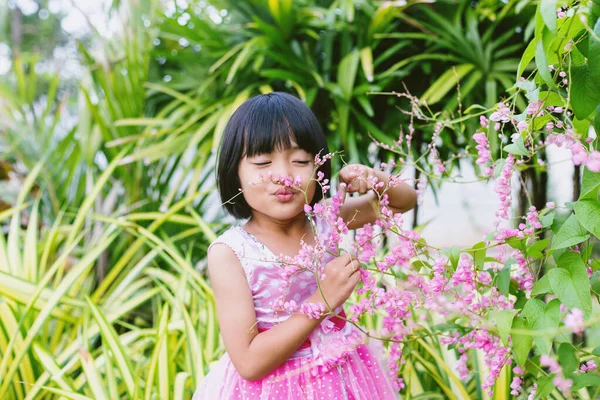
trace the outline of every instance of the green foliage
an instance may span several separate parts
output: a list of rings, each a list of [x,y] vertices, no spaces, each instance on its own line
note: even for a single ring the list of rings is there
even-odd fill
[[[528,327],[533,330],[538,331],[554,332],[558,328],[560,320],[560,301],[554,300],[547,304],[544,302],[535,298],[531,298],[527,303],[524,308],[522,313],[526,319]],[[552,349],[552,336],[541,336],[534,337],[534,341],[540,354],[549,354]]]
[[[550,287],[562,303],[570,307],[576,307],[584,311],[586,318],[589,318],[592,310],[589,279],[586,268],[579,254],[571,252],[565,252],[560,258],[558,262],[558,268],[553,269],[548,272]]]

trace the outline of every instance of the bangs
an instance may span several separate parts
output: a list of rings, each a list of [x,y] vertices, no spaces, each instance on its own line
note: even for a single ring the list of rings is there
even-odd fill
[[[315,123],[313,113],[298,99],[292,98],[292,101],[281,101],[282,99],[276,97],[264,96],[249,108],[246,121],[242,122],[244,129],[244,156],[250,157],[275,151],[287,150],[291,148],[294,142],[303,150],[315,155],[328,149],[319,125]],[[300,103],[304,107],[299,107],[294,100]],[[307,110],[310,114],[305,116]]]

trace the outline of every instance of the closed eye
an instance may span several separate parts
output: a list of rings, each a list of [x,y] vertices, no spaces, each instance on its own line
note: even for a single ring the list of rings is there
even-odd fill
[[[258,166],[264,166],[270,164],[270,161],[265,161],[267,162],[261,162],[251,163]]]
[[[296,162],[303,165],[308,165],[310,161],[294,161]]]

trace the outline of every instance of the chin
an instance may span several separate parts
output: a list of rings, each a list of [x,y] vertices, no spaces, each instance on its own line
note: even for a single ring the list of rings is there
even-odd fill
[[[304,202],[299,207],[296,205],[292,206],[287,204],[286,207],[277,208],[275,207],[270,208],[267,210],[258,210],[263,214],[275,219],[280,220],[288,220],[298,216],[299,215],[304,212]]]

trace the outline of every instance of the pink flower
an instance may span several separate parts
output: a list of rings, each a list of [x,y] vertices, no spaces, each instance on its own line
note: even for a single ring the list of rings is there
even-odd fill
[[[492,282],[492,278],[489,272],[485,271],[481,271],[483,272],[479,272],[478,277],[479,282],[484,285],[488,285]]]
[[[507,123],[511,121],[512,112],[508,106],[508,104],[502,103],[498,103],[497,106],[498,107],[498,111],[494,112],[490,115],[490,120],[497,122],[501,121],[505,123]]]
[[[545,366],[549,367],[550,372],[555,373],[561,372],[562,370],[560,366],[557,361],[550,357],[550,356],[544,354],[540,356],[540,362],[541,366]]]
[[[572,308],[570,312],[566,317],[564,322],[566,327],[575,333],[579,334],[583,332],[585,328],[584,317],[583,311],[577,308]]]
[[[486,164],[492,160],[491,153],[488,140],[486,134],[481,132],[477,132],[473,135],[473,139],[477,142],[476,150],[477,148],[479,157],[476,161],[477,164],[482,165]],[[493,166],[485,169],[484,172],[484,176],[489,176],[493,175]]]
[[[451,284],[456,286],[457,285],[463,284],[463,289],[467,292],[474,290],[476,285],[475,282],[475,276],[474,267],[468,255],[462,254],[456,270],[451,279]]]
[[[587,160],[586,167],[592,172],[600,172],[600,152],[595,150],[591,152],[591,153]]]
[[[521,391],[521,387],[522,381],[518,376],[514,376],[512,381],[510,385],[510,388],[514,390],[510,391],[513,396],[517,396],[519,395]]]
[[[542,225],[539,219],[539,217],[535,206],[531,206],[530,209],[529,213],[527,214],[526,219],[529,224],[536,229],[541,229]]]
[[[554,377],[553,382],[557,389],[561,390],[562,393],[566,396],[568,396],[570,392],[570,388],[572,387],[573,383],[574,382],[570,379],[565,379],[565,378],[561,376],[558,376]]]
[[[304,303],[299,307],[299,312],[305,315],[310,319],[316,319],[320,318],[324,314],[326,310],[326,306],[322,303]]]
[[[518,365],[513,368],[513,373],[515,373],[517,375],[522,375],[524,374],[524,370],[519,366]]]
[[[521,132],[527,129],[528,125],[527,121],[522,121],[517,124],[517,129]]]
[[[586,366],[587,364],[587,372],[592,371],[598,368],[598,367],[594,361],[592,360],[588,360]]]
[[[543,102],[543,100],[539,100],[535,102],[530,102],[526,110],[526,113],[534,117],[538,117],[544,115]]]
[[[456,369],[459,374],[460,379],[464,381],[467,381],[469,377],[469,371],[467,365],[468,359],[468,355],[467,353],[463,353],[457,361],[456,364]]]
[[[510,153],[507,157],[506,162],[496,183],[495,193],[496,192],[501,202],[500,209],[496,212],[496,216],[505,220],[509,218],[509,212],[511,205],[511,180],[514,163],[514,155]]]
[[[534,400],[535,396],[536,396],[537,388],[537,383],[534,383],[533,386],[532,391],[529,395],[527,399],[528,400]]]

